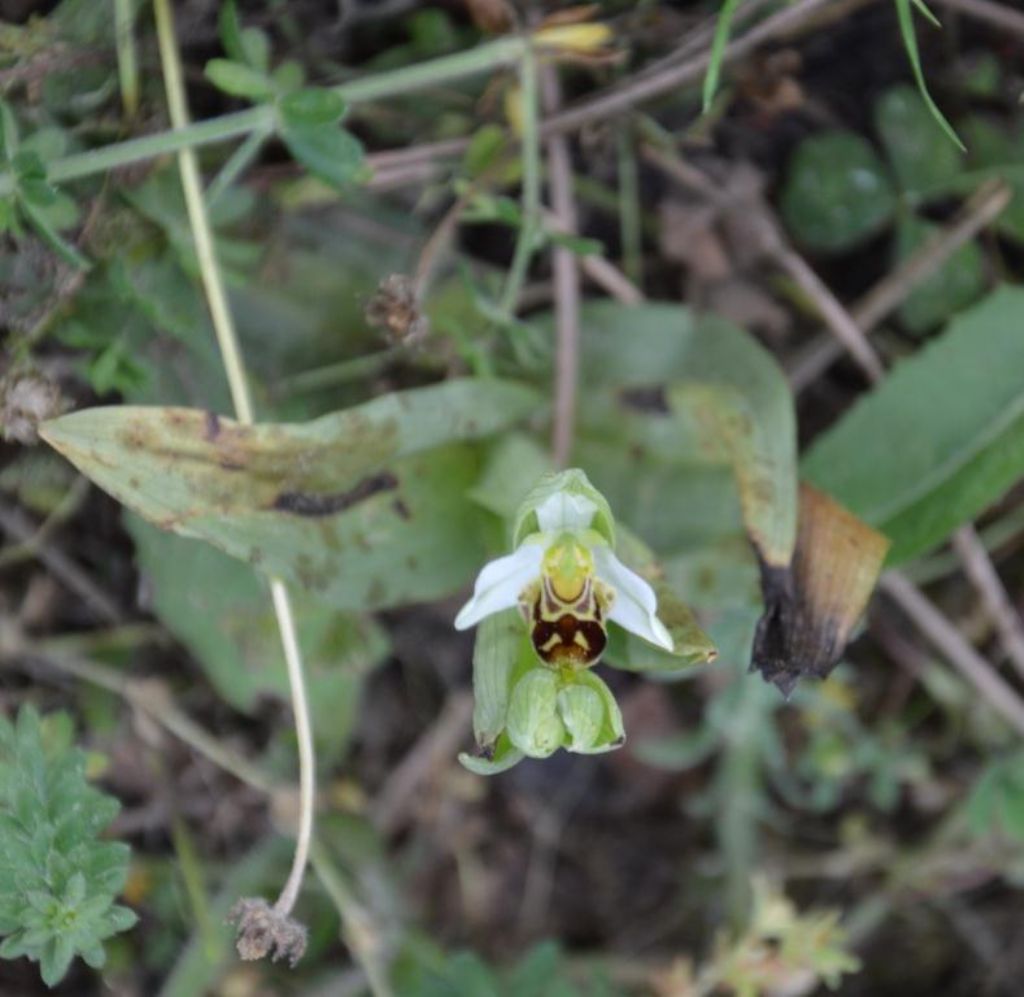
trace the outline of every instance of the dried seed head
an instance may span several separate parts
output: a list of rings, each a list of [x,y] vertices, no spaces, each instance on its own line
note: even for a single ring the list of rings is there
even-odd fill
[[[515,26],[515,13],[511,6],[504,0],[465,0],[471,17],[478,28],[482,31],[492,34],[501,34],[511,31]]]
[[[237,923],[236,948],[241,959],[249,961],[261,959],[270,954],[273,961],[285,958],[293,968],[305,952],[307,941],[307,929],[298,922],[278,911],[262,898],[241,898],[232,908],[228,916],[228,922]]]
[[[0,380],[0,432],[5,440],[30,445],[38,442],[38,427],[39,423],[60,414],[62,406],[59,387],[39,374],[23,371],[19,373],[12,372]]]
[[[409,344],[423,339],[429,331],[429,319],[423,314],[414,283],[407,275],[395,273],[383,279],[367,305],[365,315],[368,324],[381,331],[392,345]]]

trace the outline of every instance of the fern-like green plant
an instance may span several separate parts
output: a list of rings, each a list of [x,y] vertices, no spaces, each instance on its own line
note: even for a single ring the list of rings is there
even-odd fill
[[[0,946],[0,957],[11,959],[23,956],[38,962],[44,983],[52,987],[64,977],[74,956],[79,955],[91,966],[98,969],[105,961],[104,939],[132,927],[138,918],[130,909],[113,903],[126,879],[130,849],[123,843],[100,840],[98,836],[110,823],[120,808],[116,800],[89,785],[84,775],[85,757],[71,742],[71,721],[64,713],[41,718],[33,708],[23,706],[14,724],[0,716],[0,934],[6,936]]]

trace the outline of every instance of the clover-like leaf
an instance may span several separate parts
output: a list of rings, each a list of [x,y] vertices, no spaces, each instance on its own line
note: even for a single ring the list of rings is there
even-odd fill
[[[358,179],[364,168],[364,150],[359,140],[349,132],[332,124],[310,124],[289,119],[283,115],[280,125],[280,136],[294,158],[322,181],[339,189],[347,187]]]
[[[254,101],[264,101],[274,97],[274,84],[266,74],[243,63],[232,60],[216,58],[209,61],[205,68],[205,75],[218,89],[231,96],[244,98]]]
[[[781,199],[782,214],[789,229],[798,242],[810,249],[826,252],[838,252],[854,247],[881,229],[892,217],[896,202],[891,183],[879,157],[866,141],[854,133],[837,130],[814,135],[800,144],[791,161]]]

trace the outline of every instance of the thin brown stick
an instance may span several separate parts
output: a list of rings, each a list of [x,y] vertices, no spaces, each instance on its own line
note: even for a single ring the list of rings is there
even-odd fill
[[[1014,10],[1006,5],[986,0],[937,0],[940,6],[959,12],[997,28],[1024,37],[1024,14]]]
[[[966,525],[954,534],[952,543],[966,574],[983,601],[986,611],[996,628],[1002,646],[1018,674],[1024,679],[1024,626],[1004,587],[984,546],[972,525]]]
[[[952,223],[937,233],[872,288],[850,311],[853,320],[864,332],[869,332],[898,307],[912,291],[935,273],[962,246],[973,238],[1005,209],[1013,193],[1004,182],[996,180],[984,184],[966,202]],[[799,392],[808,386],[836,360],[843,355],[843,347],[827,330],[823,330],[789,366],[789,379],[794,391]]]
[[[552,134],[578,129],[599,120],[605,120],[628,111],[644,102],[698,82],[702,79],[710,63],[710,50],[704,50],[700,54],[677,65],[666,66],[662,71],[647,77],[634,78],[598,94],[546,119],[542,124],[542,134],[546,137]],[[831,4],[836,5],[836,0],[798,0],[755,26],[749,31],[729,43],[723,55],[723,65],[727,65],[745,57],[766,42],[778,39],[803,26],[812,16]]]
[[[1017,693],[973,647],[923,593],[899,572],[891,571],[882,576],[879,587],[894,600],[939,653],[944,656],[1018,733],[1024,737],[1024,702]]]
[[[644,78],[655,75],[672,66],[690,57],[698,54],[710,48],[718,22],[717,14],[704,19],[701,23],[688,32],[676,48],[664,56],[653,61],[636,74],[635,79]],[[733,18],[732,30],[735,34],[750,21],[771,5],[774,0],[749,0],[740,5]]]
[[[452,694],[432,726],[416,741],[403,759],[392,771],[382,790],[378,794],[371,807],[370,815],[374,825],[383,835],[391,835],[401,830],[410,818],[419,790],[434,777],[438,771],[452,764],[455,754],[466,735],[472,716],[473,698],[467,691]]]
[[[629,305],[641,304],[646,298],[642,290],[635,284],[617,267],[602,255],[585,255],[580,262],[580,266],[586,276],[618,302]]]
[[[114,669],[81,655],[48,649],[43,644],[30,641],[16,633],[10,647],[3,650],[3,658],[12,661],[20,659],[37,662],[46,668],[102,688],[121,697],[133,708],[142,712],[192,749],[248,785],[269,794],[281,788],[259,768],[211,734],[175,705],[171,691],[159,680],[131,678]]]
[[[50,542],[43,540],[38,546],[36,556],[50,572],[94,611],[99,618],[111,623],[120,623],[124,616],[115,599],[106,592],[93,578],[62,551]],[[34,543],[37,538],[37,529],[28,517],[18,509],[0,502],[0,531],[19,543]]]
[[[675,55],[665,57],[663,68],[651,73],[644,72],[546,118],[541,124],[541,137],[569,132],[629,111],[643,102],[657,98],[683,87],[694,85],[702,79],[710,60],[709,51],[703,52],[676,64]],[[723,64],[729,64],[747,56],[763,44],[794,33],[815,15],[821,14],[830,6],[837,8],[845,6],[848,0],[800,0],[762,21],[746,33],[730,42],[724,51]],[[371,157],[376,169],[404,168],[417,163],[458,158],[468,147],[470,140],[460,138],[415,146],[408,149],[377,152]],[[680,48],[690,52],[690,43],[685,39]]]
[[[867,338],[863,329],[804,259],[804,258],[784,243],[774,255],[775,261],[813,301],[826,325],[839,345],[849,353],[871,382],[878,382],[884,375],[884,368],[877,352]]]
[[[926,265],[935,265],[936,247],[930,248],[929,254],[901,272],[898,280],[885,281],[863,300],[860,306],[862,321],[850,313],[798,253],[790,247],[768,205],[755,194],[743,208],[755,223],[753,227],[762,252],[788,273],[815,304],[836,343],[836,349],[845,349],[857,362],[873,384],[883,380],[885,372],[881,359],[865,333],[902,300],[926,271]],[[1024,676],[1024,628],[983,546],[970,526],[965,526],[954,541],[968,577],[974,586],[998,632],[1004,649],[1019,672]],[[724,191],[706,176],[669,152],[647,148],[644,156],[687,187],[703,195],[721,210],[738,210]],[[977,193],[969,210],[949,232],[960,239],[967,230],[973,232],[992,219],[1009,203],[1010,193],[1005,184],[996,182]],[[948,235],[940,248],[943,253],[950,253]]]
[[[756,221],[756,229],[761,251],[792,278],[814,303],[830,331],[855,360],[873,383],[883,376],[883,364],[861,329],[830,290],[807,263],[789,244],[768,205],[760,196],[752,195],[743,207],[752,222]],[[643,151],[644,158],[686,187],[707,199],[723,213],[736,209],[736,205],[728,193],[703,173],[672,152],[645,144]]]
[[[580,275],[576,254],[566,247],[555,245],[553,249],[553,277],[555,300],[556,342],[552,450],[555,467],[563,467],[568,463],[573,441],[578,380],[580,325]],[[576,203],[572,180],[572,166],[568,141],[564,134],[553,134],[547,141],[548,175],[551,194],[552,212],[565,230],[575,233],[578,229]],[[544,102],[549,111],[555,111],[562,100],[556,66],[545,66],[541,80]]]

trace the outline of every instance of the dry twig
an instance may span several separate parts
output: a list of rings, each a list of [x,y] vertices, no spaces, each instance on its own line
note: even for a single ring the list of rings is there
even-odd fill
[[[1005,209],[1012,195],[1010,188],[1002,181],[991,181],[978,189],[966,202],[954,221],[931,238],[874,286],[850,311],[854,324],[868,333],[898,307],[912,291],[934,274],[962,246],[973,238]],[[836,360],[843,355],[843,346],[828,330],[824,330],[801,351],[789,366],[789,379],[794,391],[798,393],[808,386]]]
[[[94,611],[105,622],[118,623],[123,619],[123,614],[115,599],[101,588],[100,584],[62,551],[44,538],[40,538],[36,528],[28,517],[18,509],[0,502],[0,530],[19,544],[36,544],[36,555],[46,568]]]
[[[555,467],[563,467],[568,463],[573,439],[578,380],[578,363],[580,328],[580,277],[576,255],[567,247],[556,245],[552,248],[557,342],[556,347],[552,449]],[[561,134],[553,134],[547,139],[548,171],[553,213],[562,227],[570,233],[578,229],[575,196],[572,183],[572,167],[567,137]],[[556,66],[544,66],[541,81],[546,109],[550,112],[557,110],[561,99],[560,87]]]
[[[901,573],[892,570],[884,575],[879,584],[881,589],[894,600],[939,653],[948,659],[967,680],[1020,735],[1024,737],[1024,702],[1017,693],[972,646],[952,623]]]
[[[959,12],[999,29],[1013,33],[1024,37],[1024,13],[1012,9],[1007,5],[986,0],[937,0],[940,6]]]

